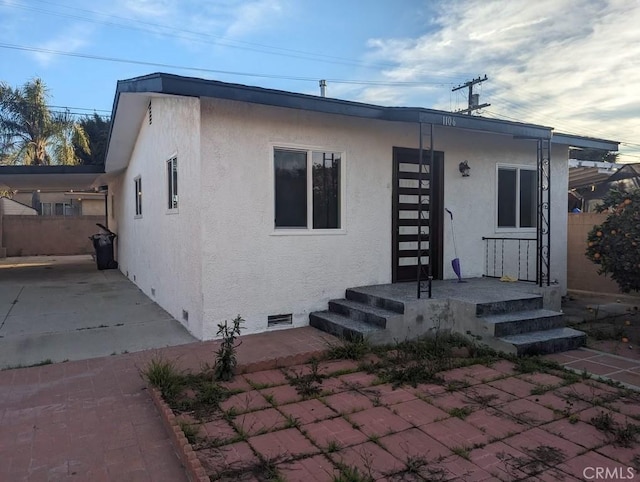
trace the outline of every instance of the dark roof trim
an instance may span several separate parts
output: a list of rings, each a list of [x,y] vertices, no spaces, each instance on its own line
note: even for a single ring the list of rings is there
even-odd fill
[[[41,174],[94,174],[105,173],[104,165],[77,165],[73,166],[69,165],[43,166],[39,165],[17,166],[0,166],[0,176],[7,175]]]
[[[552,143],[567,145],[571,147],[590,149],[597,149],[609,151],[618,151],[619,146],[619,142],[609,140],[573,135],[554,132],[552,139]]]
[[[208,97],[333,114],[380,120],[414,123],[422,122],[446,127],[468,129],[500,134],[541,138],[551,138],[552,129],[545,126],[471,116],[430,109],[410,107],[388,107],[284,91],[162,73],[156,73],[118,82],[111,118],[115,120],[120,93],[152,93],[196,97]]]

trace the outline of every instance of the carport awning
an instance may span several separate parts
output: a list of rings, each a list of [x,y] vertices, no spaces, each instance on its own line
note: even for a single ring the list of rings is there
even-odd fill
[[[51,190],[55,191],[86,190],[92,189],[97,179],[104,171],[104,166],[0,166],[0,189],[15,191]]]

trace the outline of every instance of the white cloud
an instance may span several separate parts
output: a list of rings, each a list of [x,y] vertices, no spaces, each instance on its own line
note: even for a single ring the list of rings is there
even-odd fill
[[[368,61],[392,63],[396,66],[382,72],[382,78],[397,81],[435,80],[457,75],[458,82],[487,73],[490,80],[482,85],[482,102],[492,103],[489,112],[554,127],[560,130],[640,144],[640,138],[634,137],[640,130],[640,113],[637,91],[637,81],[640,69],[640,3],[612,0],[520,0],[500,1],[471,0],[441,3],[435,12],[435,29],[416,39],[371,39]],[[425,105],[425,91],[402,87],[394,95],[386,91],[384,98],[404,104]],[[441,94],[430,107],[449,109],[450,89],[440,89]],[[361,99],[369,101],[379,92],[377,87],[362,90]],[[462,97],[460,108],[465,108]]]
[[[137,18],[154,19],[164,18],[169,16],[176,11],[176,4],[175,0],[125,0],[119,2],[119,9],[121,10],[125,17],[132,15]]]
[[[37,44],[37,48],[53,51],[75,52],[79,50],[83,47],[89,44],[93,30],[91,26],[77,24],[67,28],[65,28],[63,32],[48,40]],[[49,66],[54,60],[58,60],[61,58],[53,53],[41,52],[34,52],[33,54],[37,61],[43,66]]]
[[[247,2],[241,2],[232,14],[232,20],[226,31],[225,36],[234,37],[242,36],[264,27],[273,25],[274,17],[278,17],[282,14],[284,10],[279,0],[254,0]]]

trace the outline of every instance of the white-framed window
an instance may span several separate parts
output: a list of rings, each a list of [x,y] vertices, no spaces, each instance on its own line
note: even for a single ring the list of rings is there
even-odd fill
[[[342,184],[343,154],[338,152],[275,147],[273,161],[275,186],[275,217],[274,224],[276,229],[337,230],[342,229]]]
[[[166,162],[167,179],[168,209],[170,210],[174,210],[178,209],[178,181],[177,160],[177,156],[174,156]]]
[[[134,179],[135,193],[135,217],[142,217],[142,184],[140,175]]]
[[[535,167],[529,166],[517,166],[497,165],[497,229],[518,229],[535,228],[537,223],[537,172]]]
[[[80,214],[79,209],[75,209],[71,202],[46,202],[41,204],[41,215],[48,216],[71,216]]]

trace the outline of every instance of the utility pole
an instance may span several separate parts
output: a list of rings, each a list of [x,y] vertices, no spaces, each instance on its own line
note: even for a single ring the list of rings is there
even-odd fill
[[[466,88],[468,88],[468,108],[456,111],[458,113],[472,115],[472,112],[479,109],[492,105],[487,103],[480,105],[479,102],[479,94],[473,94],[473,86],[488,80],[486,73],[484,78],[479,77],[470,81],[464,83],[459,86],[452,89],[452,92]]]

